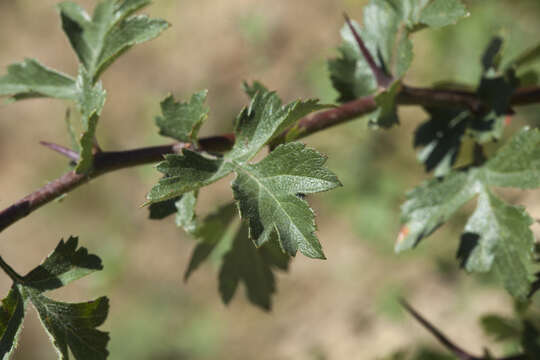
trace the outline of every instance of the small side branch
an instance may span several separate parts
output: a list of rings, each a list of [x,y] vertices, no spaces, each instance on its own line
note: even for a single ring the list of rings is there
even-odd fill
[[[60,154],[65,156],[73,161],[78,161],[79,159],[79,154],[75,151],[66,147],[53,143],[52,143],[45,141],[40,141],[40,144]]]

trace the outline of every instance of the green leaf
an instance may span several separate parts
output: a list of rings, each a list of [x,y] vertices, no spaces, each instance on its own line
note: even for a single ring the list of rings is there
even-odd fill
[[[278,234],[279,241],[283,249],[290,255],[294,256],[298,250],[308,257],[317,258],[325,258],[321,247],[314,233],[316,229],[312,210],[299,194],[306,194],[330,190],[340,185],[338,178],[323,166],[326,159],[316,151],[305,147],[299,143],[289,143],[278,147],[259,163],[254,165],[236,166],[237,177],[233,183],[233,189],[235,198],[239,203],[240,210],[242,217],[249,220],[250,236],[255,242],[259,246],[267,242],[274,231]]]
[[[219,289],[223,300],[227,305],[232,298],[240,282],[244,282],[249,300],[256,305],[268,310],[271,306],[271,296],[275,291],[275,281],[272,269],[287,270],[290,258],[279,249],[275,240],[257,249],[249,238],[246,223],[239,224],[237,220],[238,211],[235,204],[228,204],[209,216],[199,224],[193,233],[199,241],[193,252],[184,276],[186,281],[197,268],[210,257],[222,260],[219,277]]]
[[[462,172],[448,174],[444,179],[433,179],[424,183],[407,194],[407,201],[403,204],[401,209],[402,215],[401,221],[405,224],[405,231],[396,244],[395,249],[398,252],[412,248],[418,244],[420,240],[432,234],[438,227],[444,223],[460,208],[467,202],[472,199],[477,192],[477,186],[476,179],[473,175]]]
[[[100,75],[115,59],[134,45],[148,41],[156,37],[170,25],[165,20],[151,19],[142,15],[130,16],[136,11],[149,4],[150,0],[126,0],[122,1],[112,0],[104,0],[97,4],[92,17],[76,4],[71,2],[62,2],[58,6],[62,20],[63,28],[80,61],[91,76],[92,82],[96,82]]]
[[[280,146],[258,164],[252,165],[248,163],[274,136],[308,113],[321,107],[315,100],[297,101],[284,106],[274,92],[257,92],[251,102],[250,106],[241,112],[236,122],[236,142],[233,148],[221,158],[206,156],[184,148],[183,155],[167,155],[164,162],[158,165],[158,170],[166,175],[151,190],[147,197],[150,203],[167,200],[210,184],[233,172],[237,174],[233,189],[243,217],[250,220],[250,236],[259,246],[266,242],[274,231],[278,234],[280,243],[283,249],[293,256],[297,250],[310,257],[324,258],[320,245],[314,234],[315,228],[313,213],[306,202],[297,195],[329,190],[340,185],[335,175],[322,166],[326,160],[322,155],[297,143]]]
[[[476,195],[480,195],[475,213],[471,217],[465,229],[458,255],[464,267],[470,271],[487,271],[493,269],[501,278],[510,293],[519,298],[525,298],[529,291],[532,280],[531,270],[534,240],[530,227],[532,221],[522,208],[514,207],[506,204],[489,192],[488,186],[504,186],[530,188],[539,187],[540,153],[539,149],[540,137],[538,130],[524,129],[518,133],[506,144],[484,166],[452,173],[441,179],[434,179],[425,183],[408,194],[408,199],[402,208],[402,221],[405,225],[399,236],[395,251],[400,251],[414,247],[423,238],[428,236],[453,215],[459,208]]]
[[[424,147],[418,153],[418,158],[425,166],[427,172],[435,170],[435,176],[442,176],[448,174],[451,170],[459,154],[462,138],[465,134],[467,126],[471,119],[471,115],[469,111],[463,111],[458,109],[440,108],[425,108],[430,115],[430,119],[419,126],[416,130],[414,136],[414,147]]]
[[[540,332],[537,327],[535,327],[530,321],[524,321],[524,329],[522,341],[522,346],[526,355],[528,355],[529,359],[533,359],[539,355],[540,351]]]
[[[35,97],[50,97],[62,99],[76,100],[79,93],[75,80],[67,75],[55,71],[44,66],[34,59],[26,59],[24,62],[8,66],[6,75],[0,77],[0,96],[13,96],[14,100],[18,100]]]
[[[238,225],[233,222],[238,213],[236,205],[232,203],[221,207],[214,213],[208,216],[196,227],[192,233],[197,238],[198,242],[193,252],[188,266],[184,275],[184,280],[187,281],[190,276],[211,254],[221,242],[232,242],[225,239],[232,237],[237,232]]]
[[[244,81],[243,84],[243,88],[246,93],[249,97],[249,98],[253,98],[257,92],[264,93],[270,92],[261,82],[255,81],[250,85],[249,83]]]
[[[247,226],[243,225],[239,230],[233,240],[232,246],[229,252],[224,256],[219,275],[219,289],[224,303],[228,304],[233,297],[240,282],[245,284],[247,297],[254,304],[266,310],[271,310],[271,295],[276,292],[275,278],[271,268],[274,267],[273,258],[266,253],[266,246],[257,249],[249,239]],[[289,257],[280,252],[271,254],[280,256],[275,261],[282,266],[282,262],[288,264]]]
[[[392,77],[397,80],[401,79],[411,65],[413,56],[412,43],[408,36],[412,33],[427,26],[440,27],[455,23],[460,19],[469,15],[460,0],[371,0],[364,9],[363,28],[359,27],[357,23],[353,22],[354,26],[379,67],[384,70]],[[343,43],[339,49],[341,57],[329,61],[330,75],[334,86],[340,95],[338,101],[347,101],[375,93],[377,88],[374,75],[363,57],[349,28],[345,26],[341,32]]]
[[[457,23],[461,19],[468,16],[468,12],[464,5],[458,0],[432,0],[421,12],[419,22],[425,24],[430,27],[438,28]]]
[[[84,360],[105,359],[109,356],[106,348],[109,338],[109,334],[95,329],[104,323],[108,313],[109,303],[107,297],[102,297],[90,302],[70,304],[52,300],[35,291],[22,287],[23,296],[30,300],[37,311],[41,321],[50,336],[54,346],[58,353],[60,359],[69,359],[68,347],[76,360]]]
[[[176,203],[181,197],[175,197],[162,202],[154,203],[150,204],[149,209],[149,218],[153,220],[160,220],[165,218],[177,212]]]
[[[69,359],[69,350],[77,360],[87,360],[106,359],[108,355],[106,348],[109,338],[108,334],[96,329],[105,321],[108,311],[108,299],[104,297],[89,302],[72,304],[54,301],[41,293],[59,288],[92,272],[102,269],[101,260],[96,256],[91,254],[84,248],[77,248],[78,238],[70,237],[67,242],[61,241],[53,252],[45,259],[43,263],[31,271],[25,277],[15,274],[11,275],[14,282],[9,294],[2,302],[0,309],[0,355],[3,359],[7,359],[16,345],[19,331],[20,332],[27,305],[31,303],[36,309],[43,325],[50,336],[51,340],[59,355],[59,359]]]
[[[512,61],[510,62],[509,66],[513,67],[516,69],[532,64],[540,59],[540,44],[538,44],[528,49],[519,55]]]
[[[370,115],[370,125],[376,127],[389,128],[395,125],[399,124],[398,114],[397,113],[396,98],[401,88],[401,84],[399,81],[395,81],[390,87],[390,88],[381,92],[375,96],[375,101],[378,107],[377,110]]]
[[[105,103],[106,93],[103,89],[101,83],[93,84],[89,74],[84,69],[80,69],[79,75],[77,79],[77,86],[79,89],[79,96],[77,100],[79,105],[79,110],[81,114],[82,128],[82,134],[80,138],[80,159],[76,169],[77,173],[86,173],[90,171],[93,165],[93,149],[97,124]]]
[[[4,359],[8,359],[17,345],[19,334],[22,328],[22,324],[25,313],[25,305],[21,295],[16,287],[12,287],[7,297],[3,299],[0,308],[0,358]]]
[[[538,129],[530,130],[525,128],[514,135],[512,139],[503,147],[497,152],[497,155],[488,161],[484,168],[485,176],[489,184],[500,187],[512,187],[524,189],[534,189],[540,187],[540,132]]]
[[[507,318],[492,314],[483,316],[480,320],[482,328],[486,334],[491,336],[496,341],[516,340],[520,338],[522,332],[522,328],[520,323],[513,319]]]
[[[175,218],[176,225],[183,228],[186,232],[190,233],[194,232],[197,227],[197,221],[195,212],[195,208],[198,196],[197,192],[193,191],[194,192],[184,193],[180,198],[175,204],[175,208],[177,209],[176,220]]]
[[[82,247],[78,248],[78,238],[74,237],[70,237],[67,242],[61,241],[53,252],[46,258],[42,264],[33,270],[24,277],[24,283],[25,285],[41,292],[56,289],[64,286],[91,273],[102,269],[103,267],[100,258],[95,255],[89,254],[86,248]]]
[[[524,209],[519,207],[509,206],[486,190],[482,190],[478,199],[477,207],[467,224],[461,241],[476,242],[465,246],[470,250],[462,254],[464,267],[467,271],[485,272],[493,269],[503,282],[507,290],[515,297],[525,300],[530,290],[530,285],[533,280],[532,275],[532,256],[534,244],[534,237],[530,227],[533,222]]]
[[[320,105],[317,100],[313,99],[305,101],[295,101],[284,106],[275,92],[259,92],[253,98],[248,108],[245,108],[238,116],[235,127],[236,141],[232,150],[228,153],[226,157],[235,161],[245,163],[256,155],[261,149],[265,145],[270,142],[272,138],[281,134],[281,132],[309,113],[325,108],[327,105]]]
[[[204,105],[207,95],[207,90],[203,90],[192,95],[189,103],[175,102],[174,97],[171,95],[161,102],[161,108],[163,116],[156,117],[156,123],[160,130],[160,135],[171,137],[182,142],[196,142],[198,130],[208,115],[209,108]]]

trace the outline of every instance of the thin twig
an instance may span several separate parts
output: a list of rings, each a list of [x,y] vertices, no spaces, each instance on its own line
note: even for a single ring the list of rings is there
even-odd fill
[[[474,356],[470,354],[455,344],[451,341],[440,331],[427,320],[418,313],[412,306],[408,304],[405,300],[401,299],[400,302],[403,307],[420,323],[446,348],[450,351],[461,360],[482,360],[483,358]]]
[[[472,355],[454,343],[446,336],[426,319],[421,315],[409,304],[403,299],[399,300],[403,307],[441,343],[446,348],[461,360],[526,360],[528,357],[524,354],[518,354],[500,358],[486,357],[479,357]]]
[[[112,171],[161,161],[165,154],[178,153],[180,149],[191,145],[186,143],[174,143],[174,144],[123,151],[105,152],[99,152],[95,154],[93,171],[89,174],[78,174],[73,171],[67,173],[16,202],[0,212],[0,232],[37,209],[94,178]],[[296,140],[371,112],[377,108],[373,96],[367,96],[341,105],[331,109],[306,116],[294,126],[286,131],[272,142],[272,146],[288,141]],[[401,92],[398,96],[397,103],[401,105],[442,106],[450,106],[467,109],[479,108],[483,105],[475,93],[471,92],[442,89],[418,88],[403,86]],[[235,140],[234,133],[204,138],[199,140],[199,151],[220,153],[231,149]],[[512,106],[540,103],[540,88],[524,88],[516,90],[511,101]]]

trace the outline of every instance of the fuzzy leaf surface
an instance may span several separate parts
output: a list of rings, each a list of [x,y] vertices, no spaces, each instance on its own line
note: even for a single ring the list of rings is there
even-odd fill
[[[310,257],[321,258],[325,257],[314,234],[315,229],[313,213],[305,201],[296,195],[325,191],[340,185],[336,177],[323,166],[325,158],[314,150],[304,148],[301,144],[288,144],[280,146],[258,164],[253,165],[248,163],[274,136],[310,112],[322,108],[315,100],[297,101],[284,106],[274,92],[256,91],[249,107],[244,109],[238,117],[235,129],[236,142],[232,149],[221,158],[210,157],[185,149],[182,155],[168,155],[162,163],[158,165],[158,170],[166,175],[151,190],[147,197],[150,203],[166,200],[200,188],[216,181],[232,172],[236,173],[237,177],[233,184],[233,190],[240,207],[242,216],[250,221],[250,236],[259,246],[266,242],[271,234],[276,230],[282,248],[293,256],[297,250]],[[278,217],[273,220],[270,211],[278,211]]]
[[[460,0],[371,0],[364,9],[363,28],[352,22],[379,67],[385,71],[396,80],[401,78],[409,68],[413,58],[412,45],[409,35],[413,32],[425,27],[440,27],[453,24],[468,14]],[[341,32],[343,43],[339,49],[341,57],[329,61],[329,68],[334,86],[340,95],[339,101],[348,101],[363,96],[373,94],[377,89],[376,81],[372,72],[362,55],[350,29],[346,25]]]
[[[23,62],[7,66],[7,74],[0,78],[0,96],[11,96],[16,100],[38,97],[50,97],[62,99],[75,100],[78,98],[79,91],[76,85],[76,81],[71,77],[51,69],[47,68],[34,59],[27,59]]]
[[[125,0],[121,1],[105,0],[98,3],[92,17],[78,5],[72,2],[63,2],[58,5],[62,21],[63,28],[80,61],[92,78],[92,82],[96,82],[100,74],[120,55],[134,45],[153,39],[169,26],[164,20],[152,19],[142,15],[130,16],[135,12],[149,4],[151,0]]]
[[[108,334],[96,329],[105,321],[108,311],[108,299],[103,297],[93,301],[73,304],[55,301],[43,295],[43,292],[59,288],[92,272],[102,269],[101,260],[96,256],[91,254],[84,248],[78,248],[78,238],[70,237],[67,242],[61,241],[53,252],[45,259],[43,263],[31,271],[24,277],[17,276],[8,296],[3,300],[0,309],[0,356],[6,360],[16,345],[18,333],[20,332],[27,305],[31,303],[36,308],[42,324],[48,333],[60,359],[69,359],[69,350],[77,360],[92,360],[107,359],[108,353],[106,348],[109,338]]]
[[[195,142],[197,139],[197,133],[204,120],[207,118],[209,109],[204,105],[207,95],[207,91],[205,90],[192,95],[190,101],[185,103],[175,101],[173,96],[171,95],[161,102],[162,116],[156,117],[156,123],[160,130],[161,135],[170,137],[182,142]]]
[[[466,269],[473,271],[486,271],[493,269],[500,275],[508,291],[515,296],[521,298],[526,296],[532,282],[531,267],[534,240],[530,230],[531,220],[523,209],[508,205],[489,192],[489,186],[535,188],[540,186],[538,172],[540,168],[540,135],[538,130],[523,129],[498,151],[496,155],[481,167],[451,173],[442,179],[433,179],[418,187],[408,194],[408,199],[402,208],[402,221],[405,225],[396,245],[396,251],[402,251],[413,247],[423,238],[428,236],[453,215],[459,208],[476,195],[480,194],[475,213],[471,217],[466,227],[458,255]]]
[[[242,217],[249,220],[250,237],[260,246],[269,240],[272,233],[277,232],[279,241],[284,250],[290,255],[294,256],[298,250],[306,256],[314,258],[325,258],[322,249],[314,233],[316,229],[314,221],[314,216],[306,201],[297,194],[306,194],[330,190],[341,185],[337,177],[323,166],[326,160],[321,154],[298,143],[289,143],[278,147],[260,162],[254,165],[247,165],[236,168],[237,177],[233,183],[234,198],[238,201]]]

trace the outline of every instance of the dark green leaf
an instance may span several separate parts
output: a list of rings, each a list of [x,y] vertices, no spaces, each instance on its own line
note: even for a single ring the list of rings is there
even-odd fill
[[[251,85],[247,82],[243,82],[243,88],[247,95],[251,98],[253,98],[257,92],[260,92],[261,94],[265,93],[270,92],[263,84],[257,81],[254,81]]]
[[[0,96],[13,96],[15,100],[37,97],[50,97],[62,99],[76,100],[79,95],[79,90],[74,79],[68,76],[45,67],[35,60],[27,58],[24,62],[10,65],[7,69],[8,73],[0,78]]]
[[[240,281],[246,285],[246,291],[248,299],[254,304],[259,306],[267,310],[271,310],[271,296],[276,291],[274,275],[272,271],[272,265],[274,265],[275,259],[263,254],[265,247],[257,249],[248,237],[248,228],[243,223],[233,240],[232,246],[230,250],[224,257],[219,276],[219,289],[224,303],[228,304],[234,295]],[[284,261],[288,264],[289,257],[281,253],[280,258],[277,263],[282,265]],[[267,262],[270,257],[273,262]]]
[[[305,201],[297,194],[306,194],[330,190],[340,185],[338,178],[323,166],[326,159],[316,151],[305,147],[299,143],[289,143],[278,147],[259,163],[255,165],[245,165],[235,169],[238,175],[233,184],[234,195],[239,204],[242,217],[249,220],[250,237],[260,246],[270,239],[270,235],[276,231],[281,245],[288,254],[295,255],[298,250],[308,257],[319,258],[324,258],[321,247],[314,233],[316,231],[313,212]]]
[[[208,92],[204,90],[192,95],[189,103],[175,102],[174,97],[171,95],[161,102],[162,116],[156,118],[156,123],[160,130],[160,135],[171,137],[182,142],[196,142],[198,131],[203,122],[207,117],[209,109],[204,104]]]
[[[9,359],[10,355],[17,345],[19,333],[22,328],[22,324],[25,313],[25,305],[19,290],[14,285],[11,289],[7,297],[3,299],[0,308],[0,357],[3,359]]]
[[[481,324],[484,332],[492,337],[497,341],[518,340],[521,336],[522,328],[520,323],[513,319],[502,317],[498,315],[486,315],[481,318]]]
[[[416,130],[414,136],[414,147],[424,147],[418,153],[418,158],[425,166],[426,171],[430,171],[435,170],[435,176],[442,176],[448,174],[451,170],[459,153],[462,138],[465,134],[466,128],[471,116],[469,111],[464,111],[456,109],[440,108],[425,108],[430,115],[430,119],[419,126]]]
[[[177,208],[176,208],[175,204],[181,197],[177,197],[175,198],[169,199],[162,202],[154,203],[150,204],[149,209],[149,218],[155,220],[160,220],[165,218],[177,212]]]
[[[41,292],[47,291],[59,288],[66,285],[71,282],[103,268],[100,258],[95,255],[88,253],[87,249],[83,247],[77,248],[78,244],[78,238],[74,237],[70,237],[67,242],[61,241],[53,252],[46,258],[42,264],[26,275],[23,279],[24,285],[32,288]]]
[[[68,347],[76,360],[91,360],[106,359],[108,355],[106,348],[109,338],[109,334],[95,329],[103,324],[107,316],[109,307],[109,303],[107,297],[102,297],[90,302],[71,304],[54,301],[44,296],[33,290],[22,288],[24,296],[30,300],[38,312],[40,319],[50,336],[54,346],[62,360],[69,359]]]
[[[536,359],[539,353],[540,355],[540,332],[530,321],[524,321],[524,329],[522,341],[522,345],[526,355],[527,355],[530,360]]]
[[[193,235],[197,238],[198,242],[192,254],[188,267],[183,278],[187,281],[190,276],[210,255],[218,245],[221,242],[228,237],[235,236],[230,234],[232,232],[236,233],[238,224],[234,224],[234,219],[238,213],[236,205],[232,203],[218,209],[216,212],[206,217],[193,231]]]

